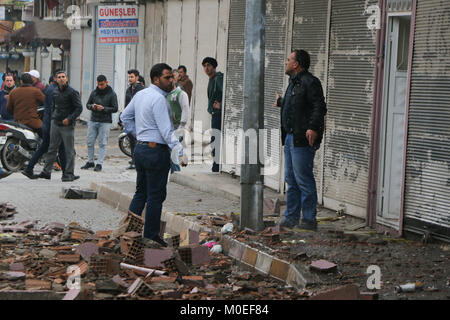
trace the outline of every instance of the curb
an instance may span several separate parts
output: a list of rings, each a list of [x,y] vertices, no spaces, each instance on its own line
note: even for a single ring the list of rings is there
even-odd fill
[[[241,197],[230,192],[216,187],[212,187],[211,185],[203,183],[194,179],[191,177],[176,173],[170,175],[170,181],[180,185],[186,186],[196,190],[212,194],[230,200],[239,202]]]
[[[299,290],[321,282],[319,278],[307,270],[306,266],[299,264],[293,264],[277,258],[267,253],[251,247],[246,244],[236,240],[227,235],[222,235],[221,240],[223,253],[257,272],[267,275],[286,283]],[[132,197],[113,190],[104,185],[93,182],[90,187],[98,192],[98,200],[105,203],[122,212],[127,212]],[[178,233],[188,229],[199,232],[215,232],[210,228],[206,227],[196,222],[170,212],[163,212],[161,216],[161,220],[166,222],[166,227],[172,231]]]

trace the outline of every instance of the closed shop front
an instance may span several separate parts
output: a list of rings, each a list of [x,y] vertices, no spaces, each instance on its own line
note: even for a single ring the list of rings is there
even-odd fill
[[[276,91],[282,93],[285,80],[284,69],[284,63],[287,55],[286,40],[289,25],[289,1],[285,0],[279,1],[269,0],[266,5],[265,91],[264,101],[264,126],[266,130],[265,141],[265,155],[266,167],[265,184],[276,190],[281,190],[282,186],[281,154],[280,125],[280,118],[279,109],[273,107]],[[232,170],[239,174],[241,160],[240,156],[242,152],[240,143],[242,136],[244,99],[243,101],[244,79],[244,54],[245,42],[244,38],[245,28],[245,1],[231,0],[228,40],[228,53],[226,83],[226,94],[224,120],[224,144],[228,152],[223,154],[224,160],[223,170],[227,172]]]
[[[370,149],[371,117],[373,101],[373,85],[375,61],[376,31],[368,28],[367,23],[369,16],[365,11],[369,6],[376,5],[378,1],[340,0],[332,0],[331,5],[331,20],[327,96],[327,104],[328,110],[326,121],[324,164],[323,197],[325,207],[333,209],[345,209],[346,213],[363,218],[366,218],[366,211]]]
[[[450,2],[446,0],[417,0],[417,6],[414,39],[414,47],[411,83],[410,103],[408,118],[408,133],[406,163],[404,219],[404,230],[421,232],[428,230],[436,237],[450,239],[450,105]]]

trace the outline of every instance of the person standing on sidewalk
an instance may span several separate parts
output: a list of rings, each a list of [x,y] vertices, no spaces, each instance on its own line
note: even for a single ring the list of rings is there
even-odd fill
[[[125,102],[125,108],[127,107],[136,93],[145,88],[143,84],[139,82],[139,75],[140,77],[139,71],[135,69],[130,69],[128,73],[129,86],[126,91]],[[130,133],[128,136],[130,143],[131,152],[132,156],[132,160],[130,162],[130,166],[126,169],[135,169],[134,160],[134,149],[136,145],[136,137],[134,136]]]
[[[13,116],[11,114],[7,112],[6,107],[10,92],[14,89],[16,89],[14,76],[10,73],[7,73],[5,76],[4,84],[3,88],[0,92],[0,117],[5,120],[13,120]]]
[[[183,65],[179,65],[178,70],[179,76],[178,83],[187,94],[188,95],[189,103],[190,105],[192,93],[193,88],[193,84],[188,75],[187,74],[187,68]]]
[[[173,90],[169,93],[168,97],[168,101],[170,105],[172,113],[172,121],[175,130],[180,129],[181,132],[178,134],[181,136],[183,131],[182,130],[186,125],[189,115],[189,101],[187,93],[177,84],[177,82],[179,75],[177,70],[173,70],[174,79],[173,86]],[[178,171],[180,171],[180,165],[176,164],[171,161],[171,173]]]
[[[42,121],[42,129],[43,139],[41,144],[38,150],[34,153],[27,166],[25,170],[21,171],[24,175],[31,179],[37,179],[39,175],[34,175],[33,171],[36,164],[44,154],[48,151],[50,140],[51,115],[52,111],[53,101],[53,92],[57,86],[53,79],[52,75],[49,80],[50,85],[45,91],[44,109],[44,113]],[[61,141],[58,152],[58,156],[60,161],[61,169],[65,168],[66,161],[64,145]],[[55,165],[59,164],[56,161],[54,164]]]
[[[103,161],[106,154],[106,149],[112,123],[112,113],[118,112],[118,106],[117,95],[109,85],[105,76],[100,74],[97,78],[97,88],[91,93],[86,106],[88,110],[91,110],[91,119],[88,123],[87,145],[88,151],[88,162],[80,169],[88,169],[94,167],[94,171],[101,171],[102,169]],[[97,164],[94,164],[95,141],[98,139],[99,148]]]
[[[40,76],[39,72],[36,70],[32,70],[30,71],[25,73],[27,73],[32,77],[33,81],[33,86],[43,91],[46,89],[45,85],[39,80]]]
[[[206,57],[202,62],[202,64],[204,71],[209,78],[207,91],[208,101],[208,111],[211,115],[211,129],[213,129],[211,140],[213,161],[212,172],[219,172],[219,165],[217,162],[220,158],[220,142],[221,134],[220,136],[222,112],[223,80],[223,73],[215,71],[218,65],[217,60],[211,57]]]
[[[317,227],[316,215],[317,207],[317,195],[316,184],[313,172],[315,151],[319,149],[324,130],[324,118],[327,110],[321,82],[308,71],[310,64],[310,56],[305,50],[294,50],[289,56],[285,64],[286,74],[290,76],[289,85],[283,99],[276,91],[275,107],[281,107],[281,121],[282,141],[284,146],[285,166],[285,180],[288,186],[287,193],[287,208],[283,217],[279,224],[283,227],[291,228],[296,227],[300,219],[300,211],[303,219],[299,228],[316,231]]]
[[[62,178],[62,182],[68,182],[76,180],[79,176],[74,175],[75,155],[74,138],[75,124],[76,120],[82,111],[82,107],[79,92],[69,86],[67,75],[63,70],[56,73],[56,81],[58,86],[53,92],[53,108],[50,135],[50,143],[48,151],[45,157],[45,165],[43,170],[37,177],[47,179],[51,179],[51,172],[61,141],[64,143],[66,154],[66,164]]]
[[[187,164],[183,157],[183,147],[174,134],[174,128],[170,117],[171,109],[166,97],[173,88],[173,81],[172,68],[166,64],[162,63],[153,66],[150,75],[152,84],[147,88],[137,93],[121,115],[121,119],[127,132],[132,132],[138,139],[134,154],[137,174],[136,191],[129,207],[129,211],[140,216],[146,204],[146,212],[143,237],[155,241],[164,246],[168,244],[159,236],[162,205],[167,195],[167,183],[170,166],[171,153],[182,158],[181,162],[183,166]]]

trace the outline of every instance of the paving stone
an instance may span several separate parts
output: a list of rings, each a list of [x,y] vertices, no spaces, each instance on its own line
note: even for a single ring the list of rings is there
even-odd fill
[[[10,270],[13,271],[24,271],[25,269],[24,264],[22,263],[12,263],[10,266]]]

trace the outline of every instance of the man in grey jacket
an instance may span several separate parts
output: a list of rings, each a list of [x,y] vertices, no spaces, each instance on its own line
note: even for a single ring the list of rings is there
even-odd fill
[[[62,179],[63,182],[69,182],[80,178],[74,175],[75,154],[74,139],[74,130],[76,120],[82,111],[81,99],[79,93],[74,89],[68,85],[68,79],[65,71],[57,71],[56,76],[57,87],[53,92],[53,103],[51,120],[50,139],[49,149],[45,157],[45,165],[43,170],[37,177],[47,179],[51,179],[51,173],[61,141],[64,143],[66,155],[66,165]]]
[[[117,95],[109,85],[105,76],[100,74],[97,78],[97,87],[91,94],[86,104],[87,109],[91,111],[91,118],[88,124],[87,146],[88,150],[88,162],[80,169],[88,169],[94,167],[94,171],[101,171],[102,169],[103,161],[106,153],[106,149],[112,123],[112,113],[118,112],[118,106]],[[95,142],[98,138],[99,147],[97,164],[95,166],[94,162]]]

